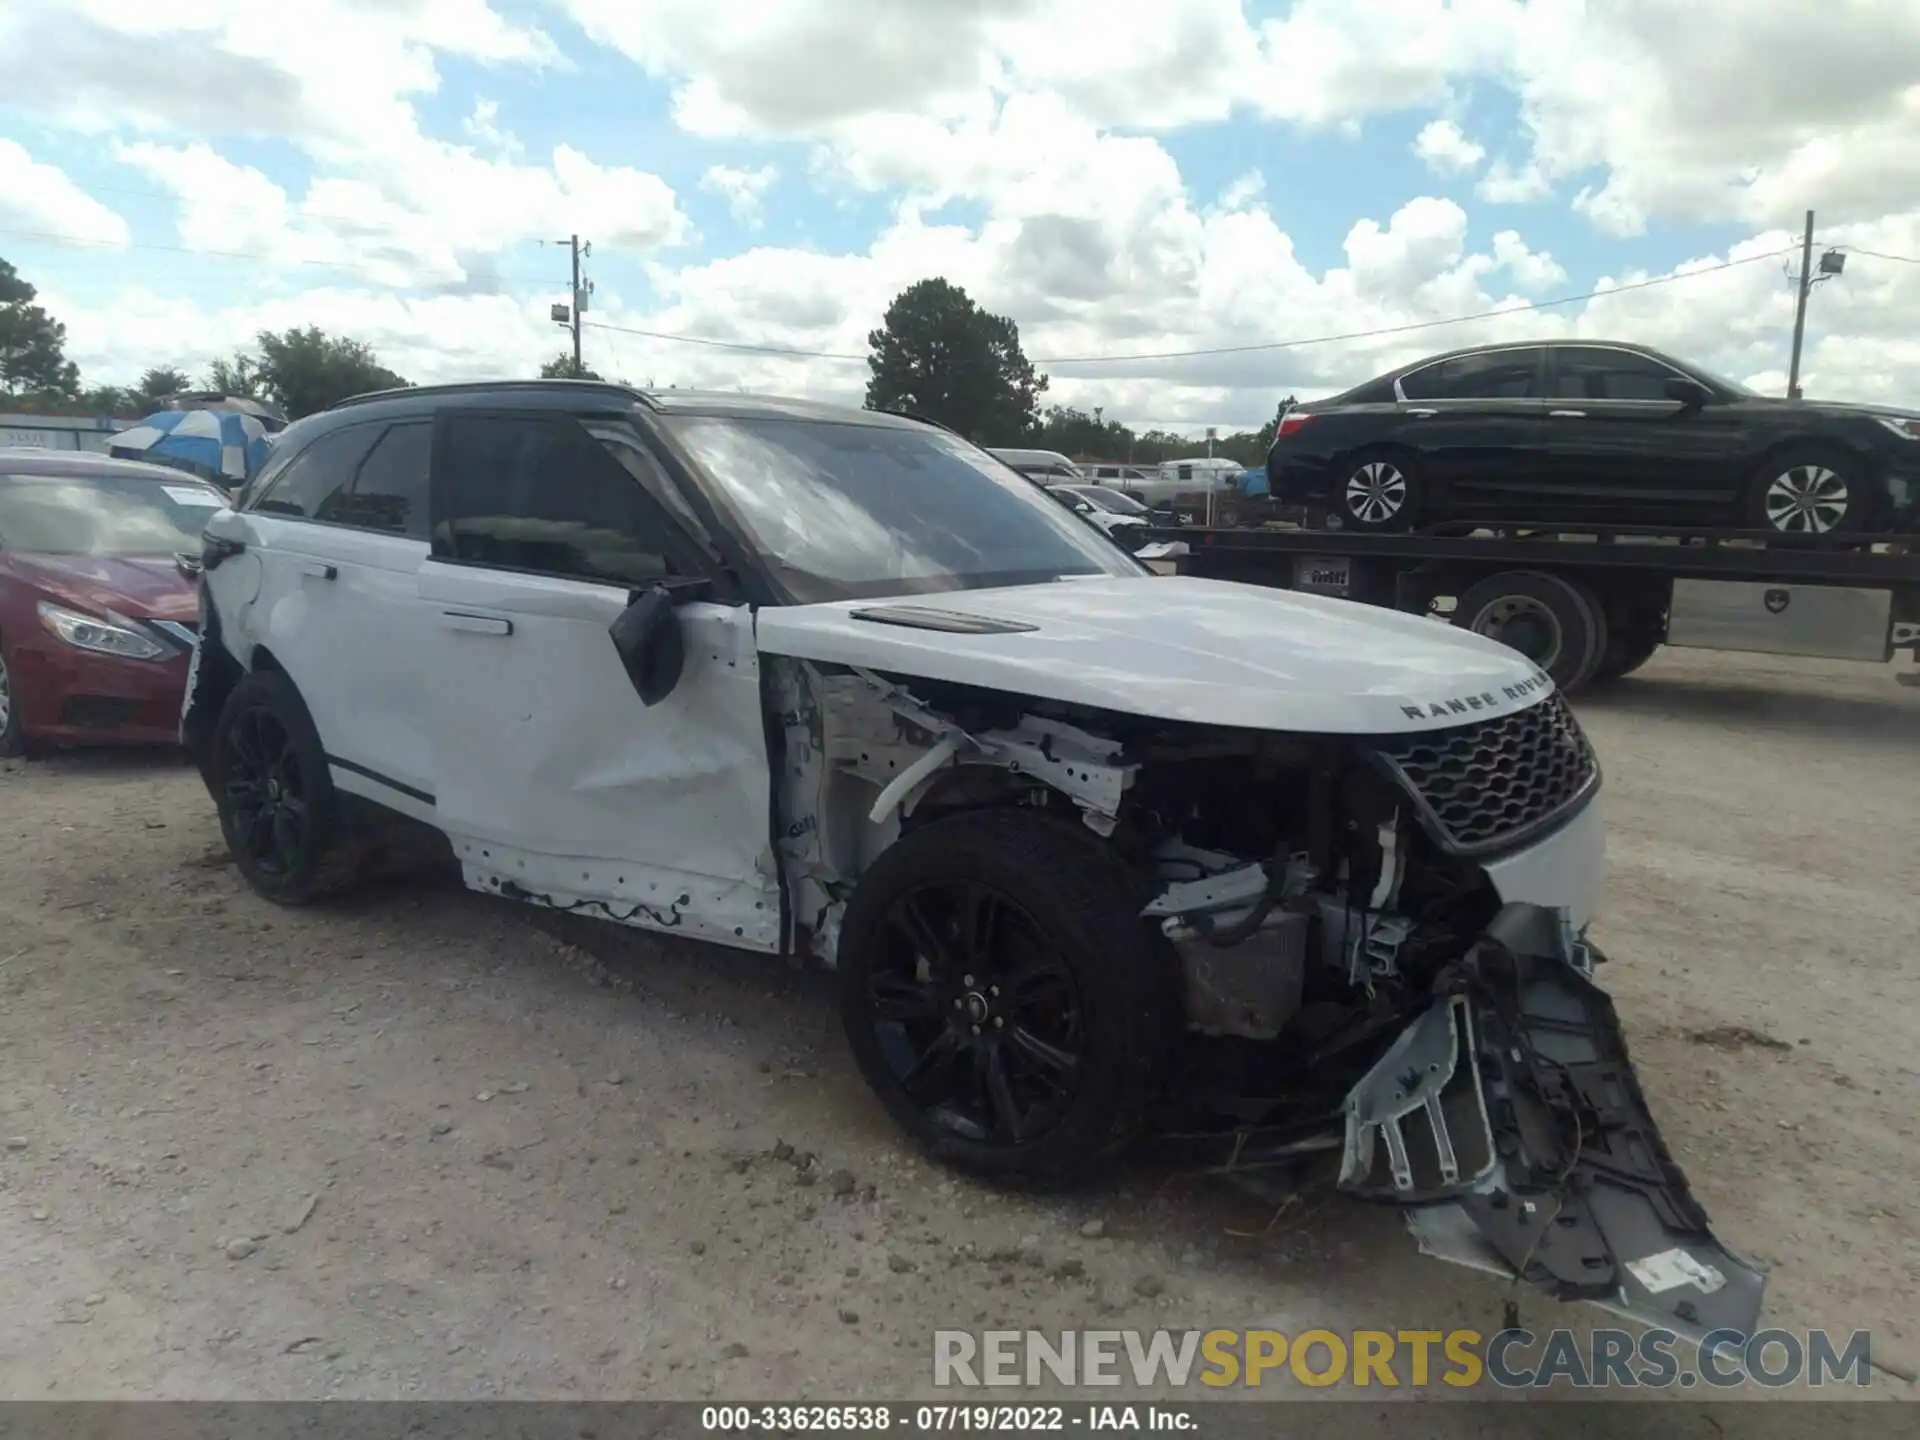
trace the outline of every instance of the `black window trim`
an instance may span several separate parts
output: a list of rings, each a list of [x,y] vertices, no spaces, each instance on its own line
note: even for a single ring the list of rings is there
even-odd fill
[[[1545,389],[1549,380],[1548,352],[1552,348],[1550,342],[1536,341],[1491,345],[1438,357],[1396,375],[1392,387],[1396,402],[1400,404],[1418,404],[1475,403],[1498,401],[1528,403],[1545,399]],[[1427,400],[1414,400],[1405,393],[1403,381],[1433,368],[1464,359],[1507,352],[1521,352],[1529,349],[1535,350],[1534,386],[1539,393],[1534,396],[1466,396]]]
[[[329,438],[360,430],[377,430],[381,432],[357,462],[345,488],[350,495],[356,491],[362,469],[390,430],[401,425],[431,423],[431,417],[405,415],[369,420],[360,420],[319,431],[262,476],[268,477],[265,487],[251,488],[240,514],[254,514],[304,455]],[[431,543],[431,514],[428,536],[419,537],[376,527],[271,511],[261,512],[266,519],[372,536],[414,544]],[[431,468],[428,487],[431,494]]]
[[[430,416],[433,426],[429,478],[429,560],[437,563],[508,574],[517,574],[634,593],[644,589],[643,585],[558,571],[513,566],[462,558],[444,549],[437,534],[442,520],[453,512],[449,478],[443,460],[447,426],[458,420],[508,420],[543,424],[572,424],[593,446],[605,445],[588,427],[588,418],[604,421],[610,418],[602,411],[580,412],[567,408],[459,405],[437,407]],[[676,516],[611,454],[606,459],[631,483],[658,515],[684,554],[668,556],[676,565],[689,560],[695,566],[687,578],[709,580],[715,586],[717,603],[729,603],[734,586],[729,575],[712,564],[698,540],[686,532]]]

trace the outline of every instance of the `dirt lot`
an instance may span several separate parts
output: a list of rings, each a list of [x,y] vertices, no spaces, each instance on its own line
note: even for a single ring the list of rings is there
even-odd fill
[[[905,1153],[843,1056],[823,979],[764,961],[592,926],[555,930],[546,917],[454,890],[395,885],[316,912],[280,912],[246,892],[227,863],[199,780],[174,762],[115,754],[10,765],[0,787],[0,1397],[840,1397],[925,1395],[935,1326],[1498,1326],[1502,1286],[1416,1257],[1391,1213],[1308,1193],[1282,1210],[1211,1180],[1136,1169],[1105,1190],[1063,1198],[1003,1197],[929,1167]],[[1776,1268],[1769,1311],[1780,1325],[1873,1329],[1876,1357],[1909,1370],[1920,1356],[1911,1298],[1920,1288],[1920,970],[1913,962],[1920,693],[1895,687],[1887,669],[1697,656],[1661,658],[1616,693],[1581,706],[1607,769],[1614,874],[1600,929],[1614,989],[1659,1115],[1725,1238]],[[1529,1301],[1531,1324],[1561,1318],[1549,1302]]]

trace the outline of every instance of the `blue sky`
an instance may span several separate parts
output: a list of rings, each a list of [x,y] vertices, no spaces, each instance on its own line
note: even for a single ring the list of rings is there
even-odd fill
[[[1820,242],[1884,252],[1820,295],[1809,328],[1809,382],[1868,396],[1912,396],[1920,330],[1920,126],[1900,76],[1920,72],[1920,20],[1902,4],[1837,41],[1818,4],[1779,4],[1733,77],[1687,42],[1721,0],[1614,10],[1502,0],[1314,0],[1248,6],[1232,0],[926,0],[909,27],[878,0],[741,0],[727,8],[688,0],[318,1],[283,14],[216,0],[166,26],[182,49],[144,74],[123,62],[161,23],[117,0],[62,0],[0,15],[0,252],[46,292],[89,379],[125,380],[148,362],[200,367],[263,328],[310,322],[359,335],[415,380],[526,372],[565,342],[544,311],[565,290],[565,248],[537,242],[578,230],[593,241],[594,321],[666,334],[856,355],[892,293],[926,274],[945,274],[1020,323],[1031,356],[1101,356],[1102,363],[1056,367],[1052,398],[1175,426],[1257,424],[1279,393],[1327,390],[1419,353],[1498,336],[1603,332],[1664,345],[1764,386],[1783,382],[1792,293],[1780,258],[1808,205],[1821,209]],[[589,362],[630,379],[858,396],[860,364],[749,354],[590,329]],[[1606,300],[1336,345],[1151,362],[1124,358],[1421,325],[1735,260],[1735,266]],[[211,96],[181,95],[180,71],[204,63],[223,80]],[[1827,84],[1807,65],[1856,66]]]

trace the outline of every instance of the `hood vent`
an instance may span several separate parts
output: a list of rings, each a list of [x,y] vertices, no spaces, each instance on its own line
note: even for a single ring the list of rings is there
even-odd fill
[[[947,633],[984,635],[1034,632],[1040,627],[1027,623],[958,613],[929,607],[898,605],[850,611],[851,619]]]

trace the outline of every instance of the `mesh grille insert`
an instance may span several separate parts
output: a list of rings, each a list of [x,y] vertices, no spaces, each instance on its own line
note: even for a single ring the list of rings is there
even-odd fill
[[[1588,793],[1598,779],[1597,759],[1562,696],[1555,692],[1542,702],[1496,720],[1397,738],[1380,747],[1378,753],[1422,807],[1436,839],[1448,848],[1463,853],[1494,849],[1548,823]]]

